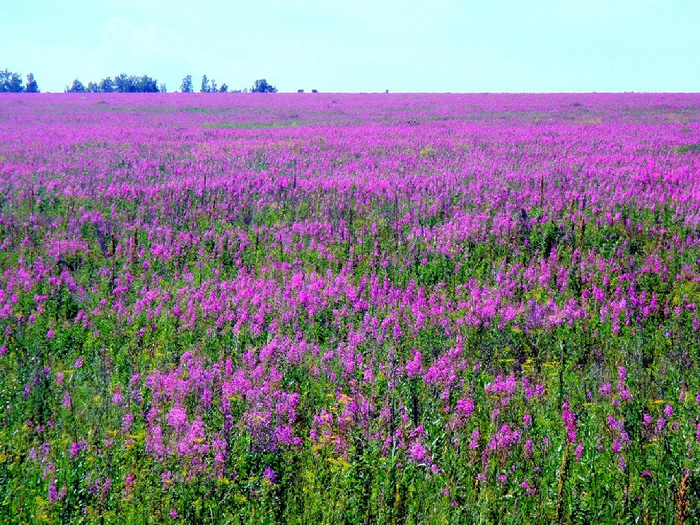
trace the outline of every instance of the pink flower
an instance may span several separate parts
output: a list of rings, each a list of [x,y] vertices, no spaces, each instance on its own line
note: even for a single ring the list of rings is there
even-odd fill
[[[474,402],[470,397],[465,399],[461,399],[457,401],[456,406],[457,410],[464,416],[468,419],[472,415],[474,408]]]
[[[186,422],[187,416],[185,409],[178,404],[177,404],[167,413],[166,419],[170,425],[176,428],[180,428],[184,426]]]
[[[470,440],[468,444],[468,447],[473,450],[477,449],[479,445],[479,440],[480,434],[478,428],[471,433],[471,435]]]
[[[414,351],[414,355],[413,360],[407,362],[405,367],[406,369],[406,373],[408,377],[412,377],[415,375],[420,373],[422,366],[421,364],[422,356],[421,352],[417,351]]]
[[[620,453],[621,448],[621,444],[616,438],[613,442],[612,449],[613,452],[617,454]]]
[[[420,442],[416,442],[410,447],[409,452],[409,456],[412,461],[417,462],[421,462],[425,459],[426,451],[424,447]]]

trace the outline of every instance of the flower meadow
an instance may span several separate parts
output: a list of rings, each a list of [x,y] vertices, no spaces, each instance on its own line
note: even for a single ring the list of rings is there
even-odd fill
[[[0,109],[0,521],[8,523],[323,523],[327,524],[698,523],[700,515],[700,96],[677,94],[455,95],[207,94],[3,95]]]

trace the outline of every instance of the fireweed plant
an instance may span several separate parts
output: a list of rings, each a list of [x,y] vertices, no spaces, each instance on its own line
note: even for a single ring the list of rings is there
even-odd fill
[[[696,95],[118,95],[48,95],[1,97],[0,111],[0,521],[18,523],[443,523],[692,523],[700,520],[700,317],[700,98]]]

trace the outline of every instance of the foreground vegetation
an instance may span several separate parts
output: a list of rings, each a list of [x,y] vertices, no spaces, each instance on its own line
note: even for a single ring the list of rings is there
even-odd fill
[[[699,173],[700,116],[695,95],[439,95],[206,97],[92,94],[78,100],[62,95],[2,99],[0,129],[0,520],[29,523],[691,523],[700,519],[700,405],[698,292],[700,284]]]

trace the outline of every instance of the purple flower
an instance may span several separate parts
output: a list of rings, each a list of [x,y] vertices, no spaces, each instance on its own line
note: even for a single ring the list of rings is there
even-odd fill
[[[183,427],[186,423],[187,415],[185,409],[178,404],[176,404],[168,413],[166,418],[169,424],[175,428],[179,428]]]
[[[599,388],[599,394],[605,397],[609,396],[612,392],[612,385],[608,383],[606,383]]]
[[[57,503],[61,501],[66,496],[67,492],[67,487],[64,485],[59,492],[56,486],[53,482],[49,486],[49,490],[48,499],[50,503]]]
[[[467,419],[472,415],[474,408],[474,402],[470,397],[465,399],[461,399],[457,401],[456,406],[457,410]]]
[[[121,405],[121,404],[123,400],[123,396],[121,390],[117,389],[119,390],[115,390],[114,395],[113,393],[112,403],[116,405]]]
[[[655,433],[659,433],[660,432],[664,429],[666,425],[666,421],[664,418],[660,417],[657,421],[655,429]]]
[[[625,459],[623,456],[619,456],[618,459],[618,468],[621,470],[623,470],[627,467]]]
[[[480,435],[478,429],[475,429],[471,434],[470,440],[468,444],[468,447],[473,450],[477,449],[479,445],[479,439]],[[699,435],[700,433],[700,425],[699,423],[698,430]]]
[[[276,483],[276,475],[275,471],[268,466],[264,468],[263,478],[265,479],[271,483]]]
[[[414,442],[411,446],[409,450],[409,458],[413,461],[418,463],[423,461],[426,455],[426,451],[423,445],[419,442]]]
[[[422,366],[421,364],[422,356],[421,352],[418,351],[414,351],[414,356],[412,360],[406,363],[406,373],[408,377],[412,377],[415,375],[420,373]]]

